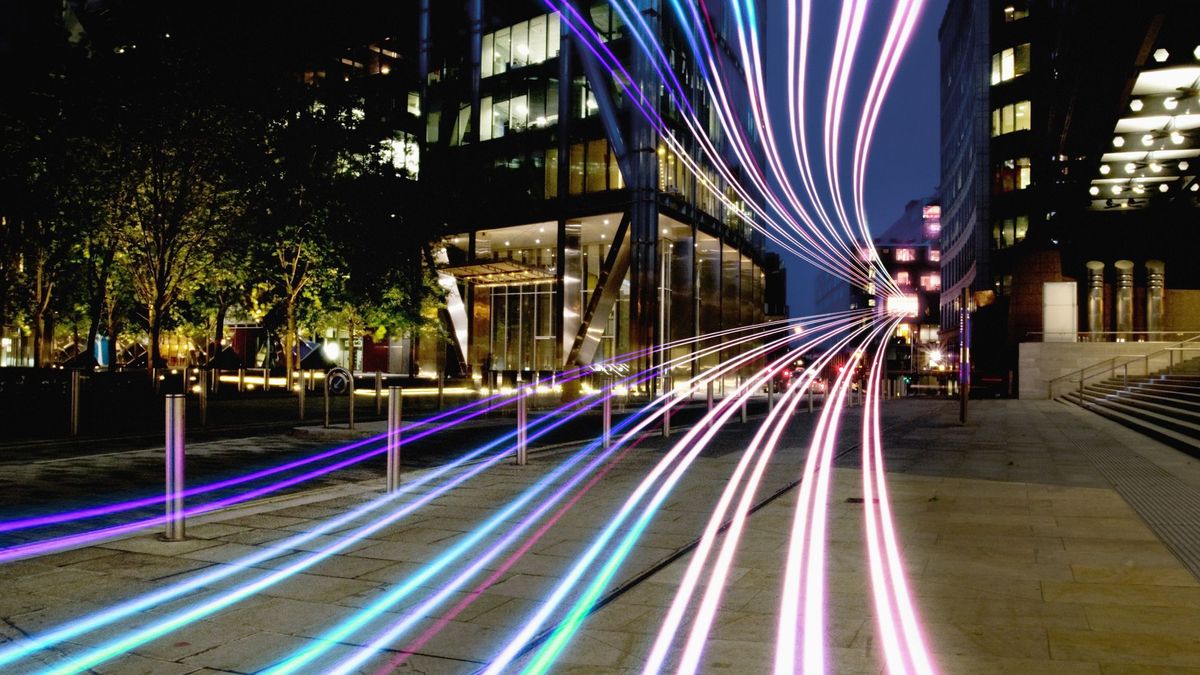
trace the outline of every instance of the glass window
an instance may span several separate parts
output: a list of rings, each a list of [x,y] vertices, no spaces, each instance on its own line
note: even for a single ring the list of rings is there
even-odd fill
[[[509,124],[509,116],[510,106],[508,101],[498,101],[493,103],[492,108],[492,138],[501,138],[506,134]]]
[[[589,141],[587,149],[587,159],[586,176],[587,192],[599,192],[607,190],[607,140],[602,139]]]
[[[920,279],[920,285],[923,290],[928,291],[937,291],[941,289],[940,273],[932,273],[930,274],[922,275]]]
[[[1006,23],[1016,21],[1020,19],[1025,18],[1030,14],[1027,6],[1021,6],[1019,7],[1015,4],[1009,4],[1004,7],[1004,17]]]
[[[1011,105],[1006,105],[1001,108],[1001,117],[1002,129],[1004,133],[1009,133],[1013,130],[1014,122],[1014,107]]]
[[[506,28],[498,31],[494,35],[493,68],[493,74],[500,74],[507,71],[511,58],[511,33],[510,29]]]
[[[929,261],[934,262],[940,262],[940,250],[936,249],[931,249],[929,252]]]
[[[529,22],[523,22],[515,25],[511,29],[511,47],[512,67],[515,68],[523,67],[529,64],[530,49],[529,44]]]
[[[481,56],[481,78],[491,77],[494,73],[495,55],[494,34],[489,33],[482,38]]]
[[[559,55],[560,47],[560,18],[558,13],[551,13],[548,18],[547,41],[547,58],[554,58]]]
[[[439,139],[440,111],[429,112],[427,120],[426,135],[426,142],[432,144],[437,143]]]
[[[903,286],[908,286],[911,284],[910,273],[907,271],[899,271],[896,275],[896,281],[898,285]]]
[[[1025,43],[1001,51],[992,55],[991,76],[991,81],[993,85],[1008,81],[1028,73],[1030,69],[1031,47],[1029,43]]]
[[[624,188],[623,178],[619,166],[617,159],[610,149],[608,171],[609,171],[608,180],[609,189],[615,190]]]
[[[418,92],[409,92],[407,96],[407,113],[416,116],[420,116],[420,97]]]
[[[992,131],[991,136],[996,137],[1002,134],[1001,115],[1001,109],[997,108],[992,111]]]
[[[480,140],[483,141],[491,140],[494,136],[493,124],[487,122],[493,118],[493,99],[491,96],[481,97],[480,114],[482,123],[481,125]]]
[[[910,248],[897,248],[895,251],[895,259],[899,262],[910,262],[915,261],[915,251]]]
[[[558,152],[557,148],[551,148],[546,151],[545,170],[545,177],[544,194],[547,199],[556,198],[558,193]]]
[[[1031,113],[1029,101],[1021,101],[1013,105],[1015,111],[1014,118],[1014,131],[1021,131],[1031,129]]]
[[[1026,189],[1031,183],[1031,163],[1028,157],[1013,159],[1007,159],[995,166],[993,174],[993,192],[998,193]]]
[[[1022,242],[1026,236],[1029,224],[1028,217],[1026,216],[1019,216],[1015,218],[1014,229],[1014,242]]]
[[[546,60],[547,48],[547,16],[540,16],[533,19],[529,22],[529,29],[528,40],[529,52],[528,63],[533,64],[541,63]]]
[[[510,120],[509,127],[512,132],[517,132],[525,130],[527,126],[529,113],[528,97],[525,94],[511,99],[509,108]]]
[[[573,144],[570,149],[570,164],[569,191],[571,195],[583,194],[585,169],[584,162],[584,144]]]

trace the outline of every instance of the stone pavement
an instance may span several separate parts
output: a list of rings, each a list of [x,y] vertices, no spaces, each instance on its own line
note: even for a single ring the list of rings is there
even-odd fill
[[[958,427],[956,403],[898,400],[883,405],[889,481],[910,577],[932,650],[943,672],[1080,673],[1200,672],[1200,585],[1093,462],[1097,450],[1120,452],[1171,472],[1188,491],[1200,487],[1197,462],[1098,417],[1051,402],[973,401],[971,424]],[[497,466],[414,513],[297,575],[211,616],[142,646],[94,670],[108,673],[256,672],[316,640],[332,625],[379,598],[463,538],[508,498],[532,484],[572,451],[562,449],[533,455],[528,467]],[[188,542],[166,544],[146,535],[0,567],[0,635],[12,641],[126,598],[212,570],[312,527],[378,495],[379,481],[339,485],[218,514],[190,525]],[[507,551],[362,671],[473,673],[513,635],[663,451],[661,440],[650,438],[629,452],[510,565]],[[555,672],[636,672],[690,556],[677,554],[695,540],[749,433],[735,423],[684,477],[613,582],[615,588],[667,563],[594,613],[562,657]],[[773,646],[781,573],[795,499],[794,489],[752,514],[704,659],[704,672],[767,672]],[[831,665],[839,672],[880,672],[882,667],[866,580],[860,504],[846,501],[861,494],[855,452],[857,408],[843,421],[843,448],[831,493],[829,583]],[[154,625],[168,615],[288,564],[349,534],[345,528],[209,585],[204,589],[41,653],[5,672],[36,671],[136,627]],[[423,582],[420,589],[307,667],[318,673],[391,624],[452,573],[448,571]],[[795,482],[803,460],[811,419],[799,414],[760,491],[763,497]],[[465,603],[439,633],[425,633],[449,607]],[[427,639],[413,654],[402,653],[424,632]],[[467,591],[479,587],[478,597],[466,605]]]

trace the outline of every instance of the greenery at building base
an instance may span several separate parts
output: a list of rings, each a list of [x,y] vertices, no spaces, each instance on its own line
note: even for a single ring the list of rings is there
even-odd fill
[[[368,111],[358,92],[340,82],[301,84],[294,65],[265,60],[256,69],[247,54],[182,40],[161,42],[134,55],[111,53],[65,37],[41,66],[23,70],[0,107],[0,328],[15,326],[32,340],[35,366],[71,360],[75,366],[94,365],[92,346],[100,335],[109,337],[107,363],[129,362],[144,343],[146,366],[164,363],[164,333],[198,346],[193,363],[216,357],[230,323],[262,325],[280,348],[266,350],[267,366],[297,367],[297,336],[320,337],[327,328],[350,329],[352,337],[396,335],[428,324],[441,300],[428,249],[442,226],[416,196],[416,183],[393,160],[388,142],[396,134],[383,115]]]

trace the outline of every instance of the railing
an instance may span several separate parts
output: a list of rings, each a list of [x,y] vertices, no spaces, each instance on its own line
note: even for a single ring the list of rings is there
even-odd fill
[[[1200,331],[1081,331],[1074,334],[1075,342],[1185,342],[1200,336]],[[1046,335],[1052,335],[1058,337],[1072,334],[1052,331],[1048,332],[1026,332],[1023,342],[1043,342]]]
[[[1087,382],[1098,376],[1107,374],[1111,378],[1115,378],[1118,370],[1122,371],[1123,383],[1127,386],[1130,373],[1130,365],[1141,365],[1140,374],[1135,367],[1133,374],[1135,377],[1139,375],[1147,377],[1153,372],[1151,364],[1165,362],[1166,373],[1171,374],[1176,362],[1176,352],[1200,351],[1200,332],[1190,337],[1153,352],[1139,355],[1118,355],[1064,375],[1048,380],[1048,395],[1051,400],[1055,398],[1063,383],[1076,385],[1081,404],[1086,402],[1085,386]],[[1182,363],[1185,359],[1182,355],[1178,360]]]

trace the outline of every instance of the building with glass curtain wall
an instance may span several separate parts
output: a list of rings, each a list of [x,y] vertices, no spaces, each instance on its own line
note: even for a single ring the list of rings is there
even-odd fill
[[[434,256],[449,300],[444,319],[452,339],[447,368],[478,379],[495,370],[508,382],[534,378],[623,353],[722,329],[764,321],[767,309],[786,307],[782,297],[764,298],[768,284],[780,296],[784,284],[768,282],[768,275],[782,275],[777,256],[764,255],[761,236],[690,173],[636,109],[630,106],[591,52],[542,3],[471,0],[465,3],[423,3],[417,78],[425,134],[420,173],[448,233]],[[700,117],[723,152],[724,142],[696,68],[668,10],[656,4],[645,13]],[[645,91],[661,91],[652,67],[634,46],[625,26],[606,0],[590,0],[576,5]],[[664,93],[657,109],[695,158],[703,158]],[[708,180],[736,202],[716,171],[700,161]],[[715,25],[726,26],[729,18],[716,14]],[[679,347],[671,355],[685,354],[692,347]],[[697,368],[716,364],[714,355]]]

